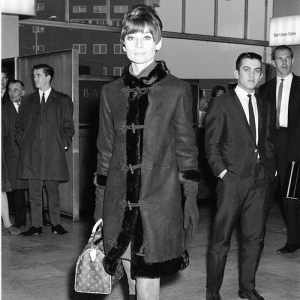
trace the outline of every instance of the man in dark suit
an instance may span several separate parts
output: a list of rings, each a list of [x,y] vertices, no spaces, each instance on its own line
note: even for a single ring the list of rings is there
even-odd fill
[[[20,155],[18,146],[15,140],[15,127],[20,105],[25,93],[24,85],[22,81],[18,80],[10,80],[8,87],[8,91],[9,99],[2,104],[2,124],[6,130],[5,131],[3,136],[4,140],[3,141],[2,150],[6,158],[7,171],[12,191],[7,193],[9,204],[13,209],[15,216],[15,226],[19,228],[26,225],[26,212],[25,191],[28,187],[27,180],[19,180],[17,177],[17,169]]]
[[[282,206],[287,229],[287,240],[285,245],[276,251],[280,254],[291,253],[300,248],[300,205],[299,201],[285,198],[288,178],[289,165],[292,161],[296,161],[300,162],[300,77],[293,74],[292,70],[294,59],[293,50],[284,44],[273,49],[272,54],[272,62],[276,69],[276,77],[265,84],[261,88],[261,93],[265,101],[270,101],[273,106],[273,111],[276,118],[275,143],[277,168],[281,195]]]
[[[43,64],[33,66],[33,77],[35,85],[38,90],[26,98],[23,103],[16,126],[16,136],[20,151],[19,175],[21,179],[28,179],[29,191],[29,198],[31,205],[32,227],[22,234],[26,236],[42,234],[42,201],[43,187],[45,187],[49,205],[50,220],[52,224],[52,232],[55,234],[63,234],[67,232],[60,223],[60,204],[58,187],[59,183],[69,181],[69,176],[65,152],[70,146],[74,132],[73,115],[73,105],[71,100],[68,96],[56,91],[50,86],[54,75],[54,70],[50,65]]]
[[[9,100],[8,90],[7,87],[9,79],[8,76],[8,72],[6,68],[2,67],[1,72],[1,98],[2,104]]]
[[[222,299],[219,292],[223,280],[223,276],[232,233],[235,225],[239,225],[240,233],[239,297],[244,299],[259,300],[265,299],[255,290],[255,276],[264,242],[265,226],[268,204],[267,197],[270,182],[273,178],[275,173],[273,147],[271,140],[271,115],[268,103],[263,103],[254,90],[262,76],[262,65],[261,56],[255,53],[250,52],[240,54],[236,62],[235,78],[239,81],[236,87],[232,92],[216,98],[210,105],[206,118],[205,146],[208,160],[214,174],[218,177],[217,192],[217,209],[212,230],[208,253],[207,280],[206,300],[217,300]]]

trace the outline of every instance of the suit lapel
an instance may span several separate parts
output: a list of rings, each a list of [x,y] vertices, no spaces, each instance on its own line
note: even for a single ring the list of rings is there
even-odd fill
[[[297,105],[299,105],[297,102],[297,95],[299,95],[300,91],[296,89],[300,86],[300,81],[298,76],[293,75],[293,79],[292,80],[290,94],[289,98],[288,113],[288,127],[291,123],[290,122],[294,123],[293,122],[292,120],[295,118],[295,112],[299,110],[297,110]],[[298,115],[297,118],[299,117]]]
[[[251,132],[251,130],[247,119],[243,108],[241,103],[238,97],[234,91],[233,94],[233,101],[234,107],[235,107],[237,112],[236,116],[240,117],[241,123],[245,128],[250,136],[251,140],[256,144],[253,136]]]
[[[261,99],[258,94],[255,94],[257,104],[258,116],[258,143],[259,145],[259,140],[262,134],[262,122],[263,108],[263,104]]]

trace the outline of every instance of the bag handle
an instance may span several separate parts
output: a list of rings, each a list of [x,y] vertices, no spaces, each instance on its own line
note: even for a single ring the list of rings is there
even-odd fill
[[[95,234],[96,231],[98,231],[98,227],[100,227],[99,229],[100,231],[103,226],[103,220],[101,217],[95,224],[93,227],[92,232],[92,234]]]

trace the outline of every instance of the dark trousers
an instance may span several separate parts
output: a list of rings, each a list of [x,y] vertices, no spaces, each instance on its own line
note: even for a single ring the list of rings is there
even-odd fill
[[[287,229],[287,244],[292,245],[300,245],[300,235],[299,231],[300,225],[300,201],[295,200],[291,199],[286,199],[286,195],[287,185],[289,174],[288,174],[290,163],[291,163],[288,159],[287,153],[288,151],[287,147],[288,141],[287,128],[281,128],[276,131],[276,137],[275,141],[277,165],[279,180],[281,199],[281,204]]]
[[[41,180],[29,179],[28,184],[29,182],[29,198],[31,206],[31,210],[32,226],[38,227],[42,227],[42,222],[43,200],[42,196],[43,194],[43,186],[46,190],[46,195],[48,199],[49,210],[50,220],[53,225],[60,224],[60,206],[59,193],[58,188],[59,182],[55,181],[47,180]]]
[[[9,204],[13,206],[14,216],[15,214],[15,220],[14,225],[18,227],[22,226],[26,224],[26,209],[25,190],[23,189],[18,189],[7,193]]]
[[[265,222],[269,206],[268,199],[268,185],[264,180],[260,179],[263,175],[263,170],[261,170],[256,179],[252,178],[242,179],[231,173],[226,174],[223,180],[219,180],[217,186],[217,209],[211,233],[211,239],[208,251],[207,270],[207,290],[213,293],[218,293],[222,284],[227,255],[229,250],[232,233],[235,226],[238,225],[240,230],[239,275],[239,288],[242,290],[252,290],[255,286],[255,276],[263,246],[265,230]]]

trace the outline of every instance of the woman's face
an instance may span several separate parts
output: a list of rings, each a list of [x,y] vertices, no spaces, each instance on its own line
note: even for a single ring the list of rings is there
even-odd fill
[[[123,48],[126,53],[128,58],[132,63],[141,65],[145,67],[149,65],[154,61],[156,53],[161,47],[161,40],[156,44],[152,35],[147,27],[145,27],[144,31],[140,32],[130,33],[125,36]]]

